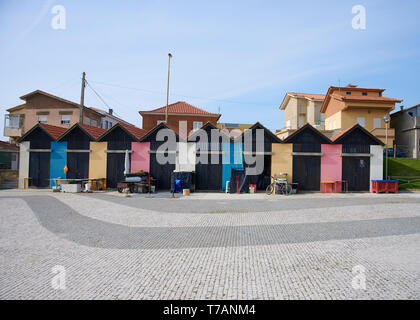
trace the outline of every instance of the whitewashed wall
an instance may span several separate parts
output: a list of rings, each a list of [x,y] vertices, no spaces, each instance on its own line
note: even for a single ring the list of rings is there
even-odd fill
[[[382,180],[383,178],[383,147],[378,145],[371,145],[370,148],[370,152],[372,155],[370,161],[370,180]],[[370,191],[372,188],[372,183],[370,183]]]
[[[20,188],[24,188],[24,179],[22,178],[27,178],[29,175],[29,157],[30,141],[25,141],[21,143],[20,144],[19,165],[19,178],[18,187]]]
[[[178,150],[176,158],[176,162],[175,171],[177,171],[190,172],[195,171],[196,157],[196,143],[192,143],[180,142],[177,144]]]

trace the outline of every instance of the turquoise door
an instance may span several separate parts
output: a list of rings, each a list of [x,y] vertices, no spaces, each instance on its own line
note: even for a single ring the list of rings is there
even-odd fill
[[[67,147],[67,142],[51,142],[51,151],[52,149],[50,160],[50,179],[60,178],[66,179],[66,173],[64,172],[64,168],[67,163],[67,155],[66,151]],[[56,183],[52,180],[50,180],[50,188],[54,187]]]

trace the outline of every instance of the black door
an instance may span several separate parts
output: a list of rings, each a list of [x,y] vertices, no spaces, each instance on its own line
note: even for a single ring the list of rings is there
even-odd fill
[[[261,174],[257,175],[248,175],[247,177],[248,181],[248,184],[254,184],[257,186],[257,190],[264,191],[265,191],[268,186],[271,182],[271,155],[264,155],[264,164],[263,171]],[[246,156],[244,156],[244,168],[250,167],[251,168],[255,168],[255,163],[251,166],[248,165],[246,161]],[[260,161],[262,160],[258,160],[256,161]]]
[[[298,190],[311,191],[320,191],[320,180],[321,158],[318,156],[293,156],[293,182],[298,183]]]
[[[125,153],[108,153],[107,160],[107,187],[110,188],[117,188],[117,183],[125,180],[124,174],[125,166]]]
[[[49,188],[50,166],[50,152],[30,152],[29,171],[29,176],[31,179],[29,183],[30,186],[41,188]]]
[[[211,163],[212,155],[208,154],[208,164],[197,163],[195,168],[196,172],[196,190],[212,191],[216,191],[221,190],[222,186],[222,155],[219,156],[219,163],[215,164]]]
[[[342,179],[348,182],[348,191],[369,191],[370,187],[369,185],[370,179],[370,157],[342,157]]]
[[[157,179],[157,190],[170,190],[171,186],[171,175],[175,168],[175,154],[171,155],[170,163],[164,164],[159,164],[156,157],[155,153],[150,154],[150,172],[151,176]]]
[[[67,178],[70,179],[83,179],[88,178],[89,172],[89,153],[81,153],[69,152],[67,155],[67,166],[69,171],[67,173]]]

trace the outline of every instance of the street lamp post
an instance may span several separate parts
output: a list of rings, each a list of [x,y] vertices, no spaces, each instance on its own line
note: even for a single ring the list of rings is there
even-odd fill
[[[388,126],[390,121],[390,117],[388,113],[387,115],[384,116],[384,120],[386,125],[386,157],[386,179],[388,179]]]
[[[165,119],[165,123],[169,122],[168,121],[168,110],[169,96],[169,92],[170,74],[170,63],[172,56],[172,54],[170,53],[168,53],[168,71],[167,88],[167,97],[166,102]]]

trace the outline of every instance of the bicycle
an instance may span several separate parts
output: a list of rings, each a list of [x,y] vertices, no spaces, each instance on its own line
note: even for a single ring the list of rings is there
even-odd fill
[[[277,189],[281,194],[286,195],[290,195],[292,192],[292,185],[288,182],[286,178],[278,178],[271,176],[273,182],[267,187],[266,192],[267,195],[270,195]],[[283,176],[287,176],[287,174],[282,174]]]

